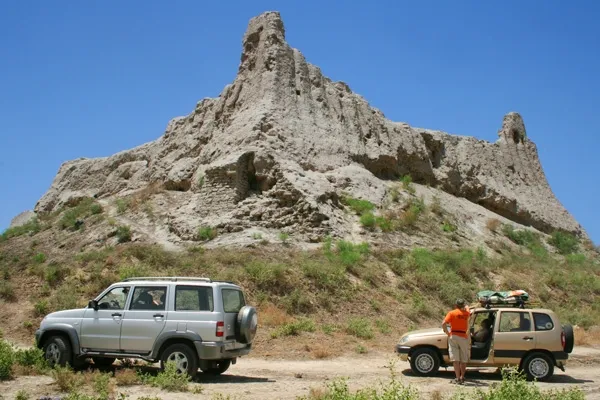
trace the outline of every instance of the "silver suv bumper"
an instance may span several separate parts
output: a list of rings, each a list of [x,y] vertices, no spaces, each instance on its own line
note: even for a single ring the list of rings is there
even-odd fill
[[[250,353],[252,345],[248,344],[241,347],[232,342],[228,343],[218,342],[209,342],[195,341],[194,343],[200,360],[211,360],[230,359],[246,355]]]

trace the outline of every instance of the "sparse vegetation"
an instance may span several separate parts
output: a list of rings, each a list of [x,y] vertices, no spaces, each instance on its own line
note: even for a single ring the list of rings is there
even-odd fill
[[[217,236],[217,232],[215,228],[210,227],[206,226],[203,226],[198,229],[197,239],[201,241],[208,241],[213,239]]]
[[[128,198],[120,198],[115,201],[116,208],[117,210],[117,214],[122,214],[125,212],[129,209],[131,204],[131,200]]]
[[[376,219],[373,213],[371,212],[366,212],[361,215],[360,220],[361,225],[366,228],[372,231],[376,224]]]
[[[12,301],[16,300],[16,296],[15,294],[13,285],[8,281],[0,281],[0,298],[1,298],[7,301]]]
[[[287,244],[287,242],[289,238],[289,234],[285,232],[280,232],[278,236],[279,240],[284,244]]]
[[[367,212],[372,212],[375,208],[374,204],[367,200],[356,199],[348,196],[342,198],[342,202],[346,205],[349,206],[352,211],[359,216]]]
[[[84,198],[72,203],[73,205],[69,207],[62,213],[62,217],[59,221],[58,226],[62,229],[77,230],[81,228],[85,219],[93,215],[101,214],[103,208],[95,202],[93,198]]]
[[[122,225],[117,227],[115,235],[117,238],[118,243],[125,243],[131,241],[132,238],[130,226]]]
[[[287,336],[296,336],[303,332],[315,332],[316,328],[314,321],[310,319],[304,318],[288,323],[282,325],[276,330],[271,333],[271,337],[275,338]]]
[[[413,184],[412,183],[413,181],[411,176],[410,175],[406,175],[401,178],[401,180],[403,188],[409,192],[409,193],[414,194],[416,190],[415,189]]]
[[[8,342],[0,339],[0,381],[5,380],[11,379],[13,375],[14,353],[13,349]]]
[[[10,228],[6,229],[0,236],[0,242],[7,240],[11,238],[20,236],[28,234],[33,235],[41,231],[42,228],[38,219],[34,218],[23,225]]]
[[[555,231],[549,240],[549,243],[557,249],[560,254],[565,255],[571,254],[578,251],[579,245],[579,240],[572,234],[560,231]]]
[[[164,371],[159,372],[155,377],[148,374],[141,374],[141,380],[143,383],[169,391],[174,391],[185,392],[189,391],[189,384],[191,380],[190,376],[186,374],[179,374],[175,362],[167,362],[165,365]]]
[[[351,318],[348,322],[346,328],[346,332],[351,335],[355,336],[362,339],[372,339],[374,336],[373,330],[369,320],[362,318]]]
[[[457,230],[457,226],[451,222],[447,220],[445,220],[442,225],[442,230],[445,232],[451,233],[456,231]]]

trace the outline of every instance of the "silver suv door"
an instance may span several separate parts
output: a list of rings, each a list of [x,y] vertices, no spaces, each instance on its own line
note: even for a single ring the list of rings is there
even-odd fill
[[[121,322],[130,292],[130,286],[119,286],[113,288],[98,299],[98,311],[91,308],[86,308],[83,316],[81,325],[80,342],[81,347],[91,350],[108,350],[115,351],[120,349]]]
[[[189,330],[198,333],[204,342],[213,342],[219,339],[216,335],[217,328],[216,323],[219,314],[215,312],[213,286],[189,285],[176,285],[174,295],[170,296],[174,299],[174,304],[173,311],[169,312],[167,325],[170,332],[171,330],[184,331]]]
[[[241,308],[245,306],[245,300],[242,291],[234,288],[222,288],[221,293],[223,305],[224,317],[225,321],[224,322],[225,327],[224,332],[224,340],[235,340],[236,336],[235,327],[238,314]]]
[[[133,296],[129,306],[125,312],[123,318],[121,332],[121,350],[134,353],[149,353],[152,349],[158,335],[162,332],[165,327],[167,316],[167,285],[147,285],[141,286],[135,285],[133,288]]]

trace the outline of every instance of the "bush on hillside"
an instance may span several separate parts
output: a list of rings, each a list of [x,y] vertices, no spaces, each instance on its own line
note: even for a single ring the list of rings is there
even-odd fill
[[[561,255],[566,255],[574,253],[578,250],[579,246],[579,241],[574,235],[560,231],[555,231],[549,240],[549,243],[555,247]]]

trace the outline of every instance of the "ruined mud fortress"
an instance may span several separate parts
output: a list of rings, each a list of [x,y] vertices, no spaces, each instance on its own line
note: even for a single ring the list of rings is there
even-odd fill
[[[251,226],[270,228],[289,228],[318,235],[341,229],[339,217],[343,212],[339,199],[342,192],[380,204],[386,195],[386,183],[409,173],[415,182],[426,183],[452,195],[464,198],[515,222],[547,232],[557,229],[585,235],[582,228],[557,200],[548,184],[539,160],[535,144],[528,139],[522,117],[515,112],[505,115],[495,143],[430,130],[413,128],[407,124],[390,121],[342,82],[334,82],[323,75],[318,67],[308,63],[300,52],[286,43],[283,23],[278,12],[268,12],[252,19],[243,38],[243,49],[237,77],[217,98],[206,98],[199,102],[191,114],[170,120],[163,136],[157,140],[106,158],[73,160],[63,164],[49,190],[35,206],[36,213],[52,211],[71,199],[88,196],[104,199],[130,194],[156,183],[174,194],[165,211],[170,230],[183,239],[193,236],[199,225],[209,224],[233,233]]]

